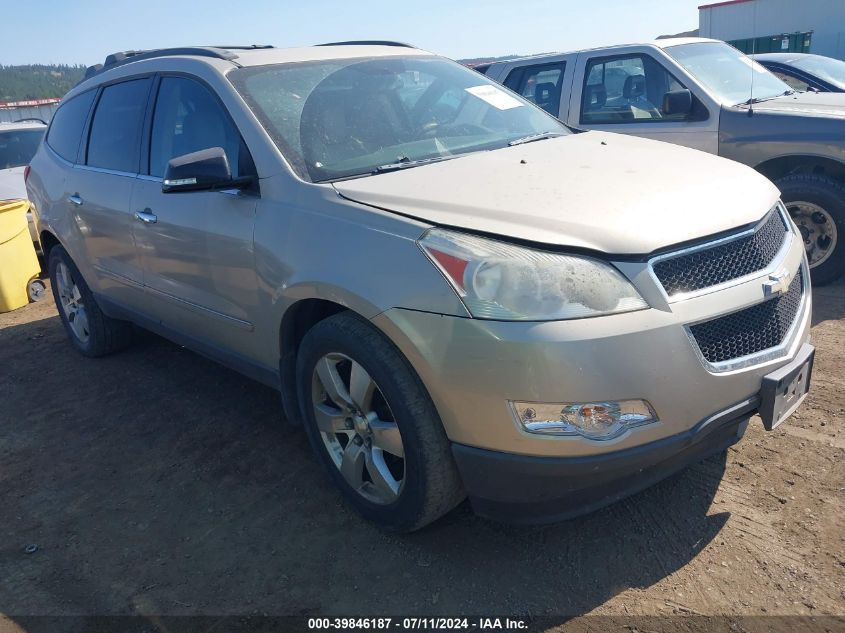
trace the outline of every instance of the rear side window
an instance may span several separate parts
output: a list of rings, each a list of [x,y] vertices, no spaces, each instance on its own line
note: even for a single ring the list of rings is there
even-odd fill
[[[234,178],[254,174],[254,167],[239,133],[216,97],[204,86],[196,81],[180,77],[165,77],[161,81],[156,102],[150,145],[150,176],[163,177],[168,162],[173,158],[194,152],[220,146],[225,152]]]
[[[83,129],[96,91],[92,90],[76,96],[68,100],[61,105],[53,117],[47,138],[48,145],[60,156],[69,162],[75,162]]]
[[[560,109],[560,99],[565,67],[565,62],[528,66],[515,69],[510,73],[504,82],[506,86],[545,110],[554,116],[558,116]]]
[[[141,130],[151,79],[147,78],[111,85],[104,88],[95,110],[90,130],[86,164],[90,166],[137,174]]]

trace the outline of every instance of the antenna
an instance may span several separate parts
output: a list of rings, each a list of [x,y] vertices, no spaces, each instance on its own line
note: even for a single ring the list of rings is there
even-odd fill
[[[748,116],[753,116],[754,96],[753,89],[754,91],[754,78],[755,70],[754,65],[755,61],[751,58],[749,63],[751,73],[750,92]],[[758,4],[756,0],[753,2],[752,25],[752,54],[756,54],[756,26],[757,8]]]

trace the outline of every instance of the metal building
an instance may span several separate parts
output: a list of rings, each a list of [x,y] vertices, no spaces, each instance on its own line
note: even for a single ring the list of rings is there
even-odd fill
[[[782,52],[807,52],[845,59],[845,0],[728,0],[699,6],[699,36],[725,40],[747,53]]]

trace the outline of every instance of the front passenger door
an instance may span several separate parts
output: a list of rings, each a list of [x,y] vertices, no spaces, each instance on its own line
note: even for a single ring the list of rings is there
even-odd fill
[[[135,236],[142,263],[151,316],[167,328],[192,339],[197,346],[211,351],[232,353],[244,360],[258,357],[253,334],[254,315],[257,305],[257,281],[255,272],[253,231],[258,191],[203,191],[162,193],[162,181],[168,162],[173,158],[212,147],[221,147],[225,152],[234,177],[254,175],[255,171],[250,155],[235,126],[220,101],[202,82],[183,76],[163,76],[159,82],[152,119],[146,175],[138,176],[132,196],[131,209],[135,217]]]

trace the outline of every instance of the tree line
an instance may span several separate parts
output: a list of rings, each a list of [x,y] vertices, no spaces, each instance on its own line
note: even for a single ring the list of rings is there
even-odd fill
[[[17,101],[22,100],[61,97],[84,77],[86,67],[82,65],[42,65],[0,65],[0,101]]]

